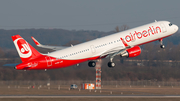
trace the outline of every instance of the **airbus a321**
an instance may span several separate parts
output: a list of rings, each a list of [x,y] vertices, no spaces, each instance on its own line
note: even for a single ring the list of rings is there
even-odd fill
[[[53,49],[56,50],[52,52],[47,54],[42,54],[40,53],[27,42],[19,35],[15,35],[11,37],[14,43],[18,53],[22,61],[22,63],[15,65],[14,68],[18,70],[41,70],[54,69],[67,67],[73,65],[75,65],[89,60],[88,65],[90,67],[95,67],[96,65],[96,60],[99,59],[105,58],[109,58],[109,62],[106,64],[111,68],[112,68],[116,65],[113,61],[113,59],[116,55],[120,55],[122,57],[127,57],[129,58],[138,56],[141,52],[141,48],[138,46],[154,41],[159,40],[161,49],[166,47],[163,44],[163,38],[170,36],[178,31],[178,26],[169,22],[170,21],[156,21],[152,23],[151,23],[138,27],[121,32],[120,32],[100,38],[90,41],[79,44],[74,46],[68,47],[58,46],[60,47],[54,46],[48,46],[40,44],[36,39],[32,37],[37,46],[45,48]]]

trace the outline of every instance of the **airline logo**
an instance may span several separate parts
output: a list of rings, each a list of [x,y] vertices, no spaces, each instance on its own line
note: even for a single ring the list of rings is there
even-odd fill
[[[20,38],[19,38],[15,40],[14,39],[14,43],[20,56],[20,57],[25,58],[29,58],[32,54],[32,52],[28,44],[24,39]]]
[[[127,47],[130,46],[121,38],[120,38],[126,48]]]
[[[140,39],[144,37],[146,37],[157,34],[161,32],[161,28],[158,26],[154,27],[155,26],[150,27],[146,30],[140,31],[141,32],[134,31],[133,35],[131,32],[129,35],[125,36],[125,40],[128,42],[135,41],[136,39]]]

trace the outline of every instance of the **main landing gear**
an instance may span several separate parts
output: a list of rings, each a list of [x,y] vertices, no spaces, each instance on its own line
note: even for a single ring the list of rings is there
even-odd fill
[[[165,45],[163,45],[163,39],[161,39],[159,40],[160,44],[160,48],[164,49],[165,47]]]
[[[115,63],[113,62],[108,62],[108,67],[110,68],[114,68],[115,67]]]
[[[112,62],[113,58],[113,57],[110,58],[110,62],[107,63],[109,64],[107,64],[109,68],[114,68],[115,67],[115,63],[113,61]],[[88,66],[91,67],[95,67],[96,65],[96,61],[89,61]]]
[[[111,56],[110,58],[110,62],[108,62],[108,67],[110,68],[114,68],[115,67],[115,63],[113,61],[113,57],[115,56]]]
[[[88,64],[89,67],[95,67],[96,66],[96,62],[94,61],[90,61]]]

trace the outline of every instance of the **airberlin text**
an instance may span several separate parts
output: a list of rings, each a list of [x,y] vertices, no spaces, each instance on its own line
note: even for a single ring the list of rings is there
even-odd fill
[[[144,30],[141,32],[134,31],[133,35],[131,32],[129,35],[125,36],[125,40],[128,42],[138,39],[140,39],[144,37],[146,37],[157,34],[161,32],[161,28],[159,26],[155,27],[151,26],[153,27],[150,27],[146,30]]]

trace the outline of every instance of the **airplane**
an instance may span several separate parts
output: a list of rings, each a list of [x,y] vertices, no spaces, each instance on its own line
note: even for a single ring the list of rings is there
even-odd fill
[[[71,47],[57,46],[49,46],[40,44],[33,36],[32,38],[34,42],[35,42],[37,46],[41,47],[56,50],[52,52],[47,54],[41,54],[19,35],[15,35],[11,37],[14,43],[18,53],[23,63],[17,64],[13,67],[18,70],[43,70],[54,69],[63,68],[81,63],[87,61],[88,61],[88,66],[91,67],[95,67],[97,62],[96,60],[104,58],[109,58],[109,62],[107,63],[108,67],[112,68],[115,67],[115,63],[113,62],[113,58],[118,55],[122,57],[129,57],[127,58],[135,57],[141,54],[141,49],[139,46],[144,44],[158,40],[159,40],[161,49],[166,47],[163,44],[163,39],[172,35],[178,31],[178,26],[169,22],[170,21],[156,21],[151,23],[131,29],[120,32],[90,41],[75,45],[71,45]]]

